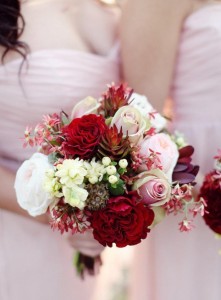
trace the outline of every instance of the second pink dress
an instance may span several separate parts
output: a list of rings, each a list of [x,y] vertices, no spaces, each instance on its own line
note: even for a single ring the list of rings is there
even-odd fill
[[[181,37],[174,79],[171,89],[172,98],[174,103],[174,128],[184,133],[188,142],[195,147],[194,162],[201,166],[201,175],[213,168],[213,157],[221,146],[221,4],[212,4],[202,8],[188,17],[184,25]],[[217,253],[221,246],[221,242],[216,240],[212,231],[207,227],[202,219],[198,218],[195,229],[189,233],[180,233],[178,229],[179,219],[172,216],[167,218],[152,231],[150,235],[142,244],[137,247],[135,256],[130,300],[217,300],[221,300],[221,256]],[[199,186],[202,177],[198,176]]]

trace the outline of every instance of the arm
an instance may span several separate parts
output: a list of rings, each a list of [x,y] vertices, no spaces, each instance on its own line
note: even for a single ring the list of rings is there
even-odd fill
[[[123,9],[121,32],[122,48],[123,71],[125,80],[137,92],[146,95],[158,111],[162,113],[163,104],[165,100],[169,95],[169,91],[174,69],[174,66],[181,28],[185,17],[191,12],[194,1],[192,0],[128,0]]]
[[[23,216],[28,217],[33,219],[33,217],[29,216],[29,214],[19,206],[16,200],[16,197],[14,187],[15,175],[13,172],[1,167],[0,168],[0,192],[1,190],[0,197],[0,208]],[[48,223],[48,219],[46,215],[42,215],[42,216],[37,217],[33,220],[35,220],[42,223]]]

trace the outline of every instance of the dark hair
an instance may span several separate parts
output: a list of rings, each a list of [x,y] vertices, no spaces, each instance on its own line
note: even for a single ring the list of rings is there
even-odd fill
[[[3,62],[5,57],[8,52],[12,50],[17,52],[25,59],[29,49],[27,44],[19,40],[20,37],[24,30],[25,22],[21,14],[20,9],[20,4],[19,0],[0,0],[0,1],[5,3],[0,3],[0,45],[5,49],[2,55],[1,60],[3,64]]]

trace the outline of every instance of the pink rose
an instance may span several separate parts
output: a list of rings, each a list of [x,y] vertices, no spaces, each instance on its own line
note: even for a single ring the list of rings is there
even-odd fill
[[[111,127],[115,124],[119,132],[120,131],[122,127],[122,131],[124,136],[128,135],[131,143],[132,144],[134,145],[138,143],[143,137],[144,132],[148,129],[148,125],[141,113],[135,108],[131,106],[123,106],[116,112],[111,122]]]
[[[133,186],[133,190],[137,190],[138,193],[146,204],[154,206],[159,206],[164,204],[170,200],[171,194],[171,186],[167,178],[164,173],[160,170],[159,169],[155,169],[150,171],[144,172],[139,175],[142,177],[135,182]]]
[[[160,153],[159,157],[161,164],[163,172],[166,174],[170,182],[172,181],[172,175],[174,168],[176,165],[179,155],[179,153],[176,145],[167,134],[163,133],[159,133],[150,137],[147,137],[141,142],[140,147],[139,154],[145,157],[149,157],[151,153],[150,149],[151,150],[155,152],[159,152]],[[141,169],[142,171],[147,170],[145,166],[144,165]]]
[[[79,118],[83,116],[84,115],[93,114],[97,114],[97,111],[100,106],[99,102],[94,98],[89,96],[84,99],[78,102],[74,107],[71,114],[71,119]]]

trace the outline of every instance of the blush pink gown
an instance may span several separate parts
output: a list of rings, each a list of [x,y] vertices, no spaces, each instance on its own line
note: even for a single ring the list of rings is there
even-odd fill
[[[104,57],[93,54],[80,52],[72,50],[42,50],[31,54],[28,58],[28,69],[24,66],[19,82],[18,70],[21,63],[21,58],[0,67],[0,164],[13,170],[17,168],[23,160],[30,157],[33,149],[23,149],[21,139],[26,125],[35,125],[40,121],[43,114],[64,111],[70,113],[74,104],[88,95],[99,97],[106,88],[106,84],[113,82],[119,83],[119,66],[117,47],[112,49],[108,56]],[[69,246],[65,237],[56,232],[53,233],[49,226],[40,224],[32,220],[27,219],[0,209],[0,300],[7,300],[80,300],[90,300],[93,294],[94,279],[89,279],[82,282],[76,275],[72,265],[73,249]]]
[[[173,84],[171,88],[171,92],[174,105],[174,122],[173,127],[184,133],[190,144],[194,145],[195,149],[194,161],[201,166],[201,175],[213,168],[213,157],[221,146],[221,4],[212,4],[204,7],[194,13],[187,18],[182,32]],[[212,231],[206,226],[200,217],[196,222],[196,227],[191,233],[179,233],[178,228],[178,219],[172,216],[167,218],[152,231],[148,239],[138,246],[135,253],[134,266],[132,270],[131,300],[221,300],[221,256],[217,253],[221,246],[221,242],[216,240]],[[201,176],[198,176],[198,181],[201,182]]]

